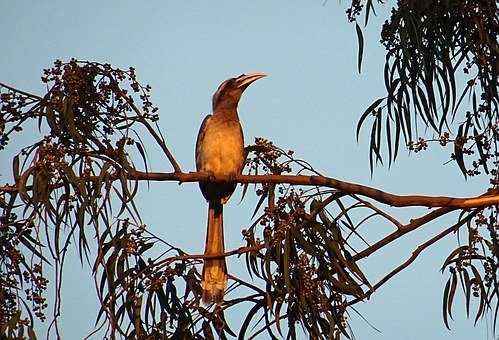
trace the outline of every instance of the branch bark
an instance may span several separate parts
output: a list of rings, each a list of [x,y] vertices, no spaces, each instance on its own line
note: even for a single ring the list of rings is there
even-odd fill
[[[320,186],[327,187],[339,190],[347,194],[352,194],[367,197],[381,203],[396,207],[402,207],[419,206],[431,208],[435,207],[439,208],[444,207],[456,209],[460,209],[481,208],[499,204],[499,190],[489,190],[480,196],[470,197],[431,196],[417,195],[397,195],[374,188],[329,177],[321,176],[289,175],[248,175],[224,176],[201,172],[191,172],[187,173],[181,172],[164,173],[160,172],[144,172],[136,170],[129,170],[126,177],[131,180],[164,181],[178,181],[179,183],[196,182],[225,182],[248,183],[263,183],[272,184],[285,183],[294,185],[315,186]],[[15,185],[6,185],[0,188],[0,192],[14,192],[18,190]],[[81,180],[90,181],[98,181],[100,177],[94,176],[90,176]]]

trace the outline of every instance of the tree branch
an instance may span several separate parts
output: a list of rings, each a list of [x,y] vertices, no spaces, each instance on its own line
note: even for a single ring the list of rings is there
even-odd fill
[[[427,207],[476,208],[499,204],[499,190],[490,190],[486,193],[480,196],[463,198],[443,196],[403,195],[398,195],[390,193],[371,187],[344,181],[329,177],[319,176],[291,175],[258,175],[214,176],[213,174],[200,172],[178,173],[164,173],[134,171],[128,174],[130,179],[141,180],[169,181],[190,182],[229,182],[233,181],[239,183],[284,183],[296,185],[310,185],[328,187],[342,191],[349,194],[356,194],[370,198],[385,204],[397,207],[422,206]]]
[[[413,263],[423,250],[427,248],[443,238],[452,232],[458,230],[462,225],[466,223],[474,217],[478,212],[478,210],[475,210],[459,221],[459,222],[444,230],[427,241],[417,247],[409,258],[390,272],[371,288],[364,293],[362,297],[356,298],[348,302],[347,305],[352,305],[366,298],[368,298],[378,289],[393,277]]]
[[[127,178],[131,180],[164,181],[178,181],[179,183],[190,182],[225,182],[248,183],[285,183],[295,185],[330,187],[341,191],[347,194],[356,194],[370,198],[378,202],[392,206],[399,207],[419,206],[428,207],[443,207],[457,209],[482,208],[488,206],[499,204],[499,190],[489,190],[480,196],[470,197],[427,196],[419,195],[397,195],[367,186],[344,181],[329,177],[319,176],[291,175],[245,175],[227,176],[219,175],[215,176],[211,173],[199,172],[191,172],[187,173],[181,172],[166,173],[156,172],[144,172],[131,169],[127,171]],[[18,190],[15,185],[7,185],[0,187],[0,191],[7,192],[14,192]],[[81,180],[98,182],[99,177],[97,176],[89,176]]]
[[[450,212],[457,209],[453,208],[444,207],[431,211],[430,213],[426,214],[421,217],[411,220],[409,224],[404,225],[398,229],[382,239],[360,252],[353,256],[353,260],[357,261],[364,258],[369,256],[379,249],[385,246],[393,241],[410,232],[429,222]]]
[[[26,92],[13,87],[1,82],[0,83],[0,87],[6,88],[10,90],[21,94],[27,97],[28,97],[39,100],[43,100],[43,98],[37,95]]]

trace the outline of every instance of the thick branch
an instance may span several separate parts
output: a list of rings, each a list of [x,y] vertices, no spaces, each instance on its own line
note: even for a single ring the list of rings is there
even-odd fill
[[[458,197],[411,195],[397,195],[367,186],[339,180],[330,177],[316,176],[292,175],[259,175],[215,176],[209,173],[197,172],[184,173],[180,172],[175,173],[145,172],[134,170],[130,170],[127,175],[127,179],[134,180],[163,181],[194,182],[229,182],[234,181],[238,183],[286,183],[296,185],[308,185],[328,187],[336,189],[348,194],[356,194],[370,198],[378,202],[397,207],[422,206],[427,207],[444,207],[457,209],[480,208],[499,204],[499,191],[495,190],[490,190],[481,196],[457,198]],[[0,187],[0,191],[9,192],[17,191],[16,186],[7,186]],[[81,179],[88,181],[99,181],[99,176],[89,176],[91,177]]]
[[[441,196],[405,195],[397,195],[367,186],[339,180],[334,178],[321,176],[289,175],[238,175],[234,177],[228,176],[215,176],[209,173],[198,172],[182,173],[166,173],[133,171],[129,175],[129,179],[142,180],[165,181],[194,182],[227,182],[234,181],[238,183],[286,183],[296,185],[310,185],[328,187],[336,189],[348,194],[355,194],[368,197],[382,203],[397,207],[419,206],[432,207],[469,208],[477,208],[499,204],[499,192],[495,191],[490,191],[480,196],[464,198]]]
[[[333,188],[344,192],[348,194],[356,194],[368,197],[382,203],[397,207],[419,206],[432,207],[467,208],[477,208],[499,204],[499,193],[495,191],[490,191],[483,195],[475,197],[463,198],[440,196],[404,195],[397,195],[379,190],[371,187],[339,180],[330,177],[316,176],[292,175],[238,175],[234,178],[229,176],[214,176],[208,173],[195,172],[185,173],[147,173],[136,171],[130,174],[130,179],[145,180],[170,181],[178,180],[180,182],[197,182],[201,181],[210,182],[227,182],[234,180],[238,183],[285,183],[297,185],[315,185]]]

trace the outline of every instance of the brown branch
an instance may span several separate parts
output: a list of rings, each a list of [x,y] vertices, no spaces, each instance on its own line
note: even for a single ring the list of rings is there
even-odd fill
[[[357,261],[367,257],[388,244],[408,233],[431,221],[448,213],[457,209],[453,208],[444,207],[431,211],[430,213],[426,214],[421,217],[411,220],[409,224],[404,225],[398,229],[362,251],[358,253],[352,257],[353,261]]]
[[[355,194],[368,197],[382,203],[397,207],[419,206],[432,207],[469,208],[479,208],[487,206],[499,204],[499,191],[490,191],[480,196],[464,198],[441,196],[405,195],[397,195],[379,190],[371,187],[322,176],[288,175],[249,175],[225,176],[215,176],[211,174],[199,172],[181,173],[156,173],[152,172],[148,173],[135,171],[129,174],[129,179],[144,180],[169,181],[190,182],[227,182],[234,181],[238,183],[286,183],[296,185],[313,185],[333,188],[349,194]]]
[[[250,252],[257,251],[263,248],[265,244],[261,243],[252,246],[248,246],[240,247],[236,249],[226,252],[219,254],[211,254],[207,255],[203,254],[191,254],[193,255],[188,254],[175,256],[163,259],[156,264],[161,267],[169,264],[175,261],[193,260],[200,259],[212,259],[223,258],[236,255],[241,255]]]
[[[364,296],[353,299],[346,304],[348,305],[352,305],[366,298],[368,298],[378,289],[393,277],[413,263],[417,258],[423,250],[427,248],[443,238],[452,232],[458,230],[462,225],[466,223],[474,217],[478,212],[478,210],[475,210],[459,221],[459,222],[444,230],[427,241],[417,247],[409,258],[394,269],[385,276],[371,288],[362,295]]]
[[[348,194],[355,194],[367,197],[381,203],[397,207],[421,206],[428,207],[444,207],[456,209],[481,208],[488,206],[499,204],[499,190],[490,190],[482,195],[473,197],[462,197],[464,198],[441,196],[405,195],[398,195],[382,191],[371,187],[322,176],[288,175],[247,175],[227,176],[220,175],[214,176],[213,174],[201,172],[192,172],[186,173],[182,172],[172,173],[150,172],[144,172],[136,170],[129,170],[126,177],[131,180],[166,181],[177,181],[181,183],[188,182],[226,182],[249,183],[285,183],[295,185],[305,185],[322,186],[336,189]],[[16,187],[11,185],[0,186],[0,191],[9,192],[17,191]],[[90,176],[82,179],[88,181],[99,181],[99,176]]]

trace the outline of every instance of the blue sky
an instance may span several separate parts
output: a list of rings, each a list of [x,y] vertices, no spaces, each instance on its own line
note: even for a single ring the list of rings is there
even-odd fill
[[[308,161],[319,171],[332,177],[374,186],[393,193],[464,196],[480,194],[484,184],[476,180],[465,182],[456,167],[445,165],[449,152],[434,147],[432,152],[408,156],[404,151],[393,168],[378,168],[371,179],[369,168],[366,130],[358,145],[354,136],[356,123],[361,112],[375,99],[383,94],[382,72],[385,52],[379,45],[379,30],[388,10],[380,10],[365,33],[366,44],[362,74],[356,72],[356,28],[345,19],[344,8],[348,1],[256,1],[234,1],[80,1],[4,1],[0,2],[0,29],[2,33],[0,60],[0,81],[40,94],[44,90],[40,80],[41,70],[50,66],[55,59],[77,58],[110,63],[118,67],[135,66],[140,80],[153,86],[152,100],[160,109],[160,125],[168,143],[185,171],[194,170],[194,144],[200,123],[211,108],[211,96],[224,79],[247,72],[262,71],[270,75],[249,87],[240,103],[239,109],[247,144],[257,136],[264,137]],[[351,323],[358,339],[442,339],[452,335],[454,339],[487,338],[486,323],[481,321],[475,329],[471,320],[466,320],[463,305],[456,303],[452,334],[444,328],[441,315],[441,294],[447,276],[440,274],[439,267],[456,242],[451,236],[423,254],[412,267],[392,280],[367,303],[357,306],[358,310],[383,333],[378,333],[353,314]],[[139,205],[150,229],[188,252],[199,253],[204,249],[206,205],[195,184],[159,183],[143,189]],[[80,339],[90,332],[98,308],[88,267],[83,268],[73,259],[64,280],[61,328],[65,339]],[[452,218],[428,226],[361,264],[372,280],[406,259],[422,240],[452,223]],[[236,198],[226,209],[226,248],[232,249],[242,244],[240,230],[250,224],[252,199],[239,205]],[[155,171],[170,171],[170,167],[158,152],[150,151],[150,157]],[[2,152],[0,166],[1,182],[8,181],[10,159]],[[366,231],[373,239],[390,231],[382,224],[370,226]],[[243,272],[244,264],[233,258],[228,269]],[[405,210],[398,214],[406,223],[414,210]],[[9,150],[21,145],[24,137],[13,141]]]

